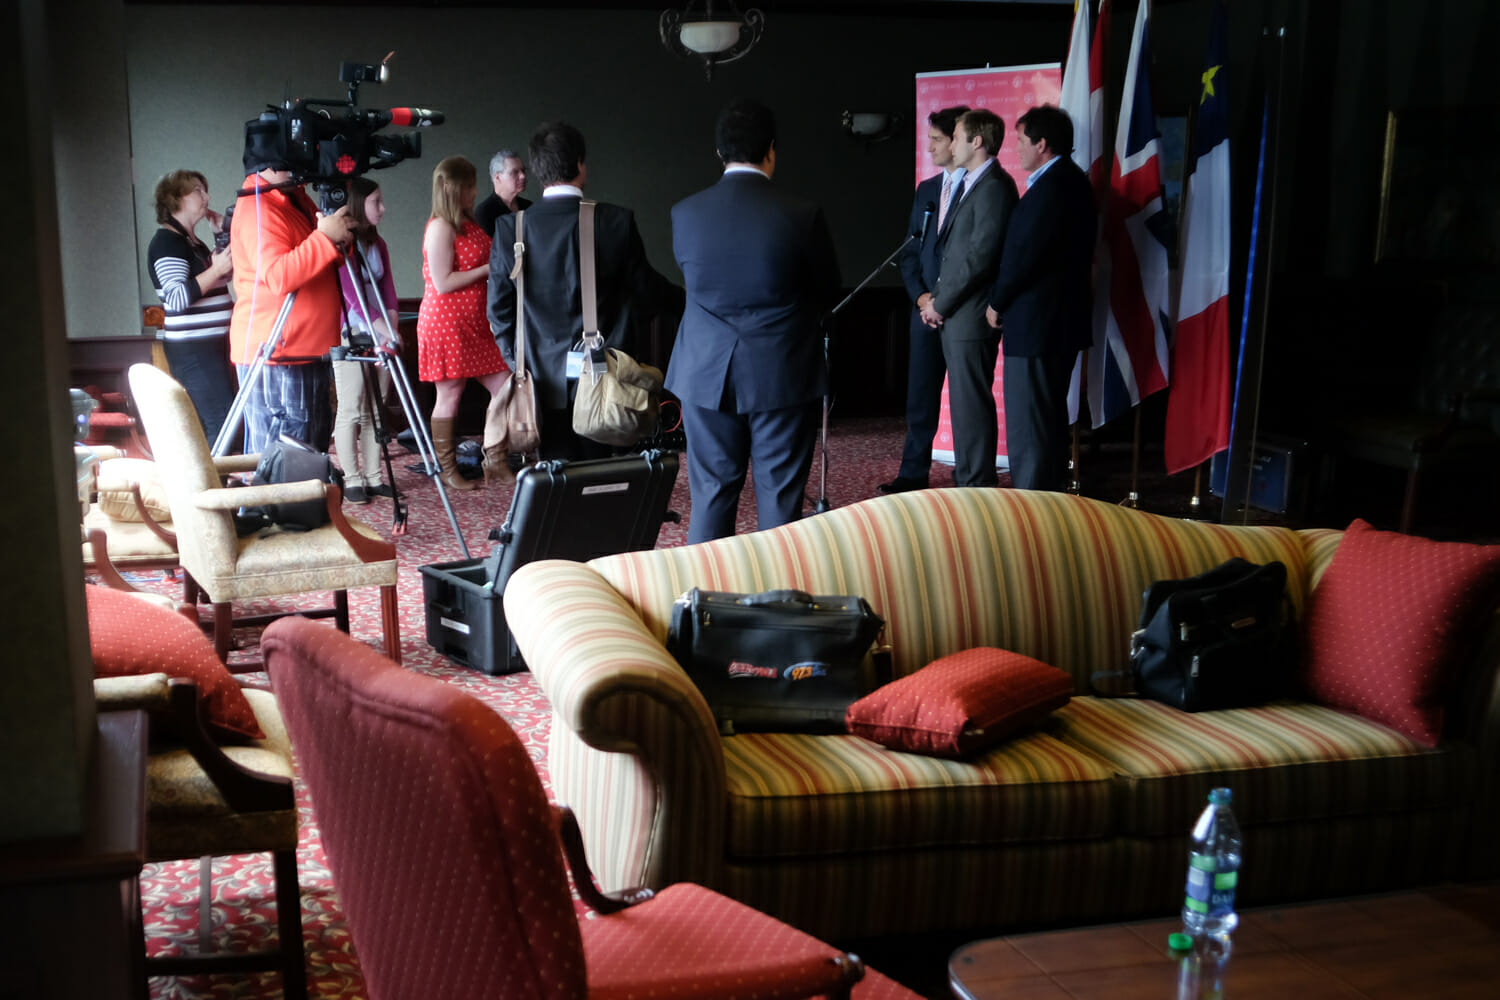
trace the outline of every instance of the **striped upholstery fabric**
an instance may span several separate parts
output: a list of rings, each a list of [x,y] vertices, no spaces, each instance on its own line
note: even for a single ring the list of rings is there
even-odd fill
[[[1092,755],[1039,732],[1015,739],[967,762],[890,751],[860,737],[765,733],[740,735],[723,740],[729,800],[728,851],[731,861],[885,850],[1104,837],[1116,830],[1112,768]]]
[[[1125,835],[1170,836],[1179,834],[1202,805],[1210,788],[1225,785],[1233,788],[1236,817],[1245,825],[1435,808],[1459,799],[1474,773],[1472,748],[1460,747],[1432,750],[1388,728],[1343,711],[1305,703],[1283,702],[1256,708],[1187,714],[1152,700],[1077,698],[1055,714],[1058,737],[1111,763],[1124,784],[1119,831]]]
[[[746,592],[791,587],[814,593],[849,593],[863,595],[885,619],[897,677],[905,675],[942,656],[981,645],[1016,651],[1069,671],[1084,691],[1091,672],[1123,667],[1129,635],[1136,626],[1142,592],[1154,580],[1195,575],[1235,555],[1260,563],[1278,559],[1288,566],[1290,596],[1299,613],[1306,598],[1307,554],[1303,539],[1287,528],[1231,527],[1165,518],[1064,494],[1019,491],[949,489],[878,498],[777,529],[700,545],[601,558],[589,564],[641,612],[653,636],[665,640],[672,601],[691,587]],[[934,558],[934,553],[959,553],[959,559]]]
[[[1458,861],[1493,872],[1495,860],[1468,842],[1468,824],[1500,813],[1493,787],[1500,762],[1495,720],[1500,719],[1500,614],[1466,675],[1458,742],[1433,752],[1354,716],[1302,703],[1188,716],[1156,704],[1084,696],[1092,672],[1124,669],[1144,589],[1154,580],[1199,574],[1233,556],[1286,563],[1296,615],[1330,563],[1341,532],[1224,526],[1170,519],[1066,495],[1005,490],[930,490],[875,499],[769,531],[699,545],[606,557],[584,564],[540,561],[518,570],[503,596],[508,623],[555,712],[548,765],[559,797],[577,811],[591,858],[606,889],[697,880],[827,938],[1119,917],[1172,908],[1180,896],[1185,835],[1211,784],[1233,785],[1249,853],[1268,862],[1246,875],[1245,898],[1260,901],[1391,886],[1447,876]],[[901,754],[853,737],[750,733],[721,740],[704,700],[664,648],[674,598],[691,588],[747,592],[792,587],[815,593],[860,594],[885,618],[897,676],[977,645],[1013,650],[1067,670],[1080,694],[1031,733],[965,763]]]

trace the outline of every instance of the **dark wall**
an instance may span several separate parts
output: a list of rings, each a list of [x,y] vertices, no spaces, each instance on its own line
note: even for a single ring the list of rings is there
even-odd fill
[[[1067,6],[975,5],[972,18],[940,21],[904,17],[769,14],[764,39],[754,51],[706,81],[700,67],[665,51],[657,37],[657,11],[515,10],[320,7],[126,6],[127,50],[143,301],[153,300],[144,265],[144,249],[155,226],[149,200],[156,177],[180,165],[207,173],[214,203],[222,207],[240,182],[243,121],[286,96],[341,97],[337,74],[340,59],[375,62],[395,48],[392,83],[361,89],[362,106],[424,105],[446,111],[448,123],[423,133],[423,156],[374,175],[385,191],[388,216],[381,230],[390,244],[401,296],[421,295],[420,238],[430,205],[430,170],[441,157],[462,153],[481,169],[500,145],[523,147],[532,128],[546,118],[563,118],[579,126],[589,140],[589,194],[635,207],[649,256],[660,271],[678,277],[670,252],[669,211],[671,204],[718,178],[711,127],[717,110],[731,96],[750,93],[769,103],[779,114],[778,182],[820,200],[834,229],[842,266],[851,284],[899,243],[909,207],[912,145],[907,137],[866,148],[840,129],[842,110],[898,110],[912,123],[915,72],[1063,59],[1070,24]]]

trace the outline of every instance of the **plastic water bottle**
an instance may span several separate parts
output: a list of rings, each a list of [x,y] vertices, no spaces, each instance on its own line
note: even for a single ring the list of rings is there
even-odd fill
[[[1242,847],[1239,827],[1230,807],[1232,794],[1229,788],[1216,788],[1210,792],[1208,805],[1198,819],[1193,828],[1182,917],[1185,930],[1195,938],[1206,937],[1226,940],[1238,924],[1235,899]]]

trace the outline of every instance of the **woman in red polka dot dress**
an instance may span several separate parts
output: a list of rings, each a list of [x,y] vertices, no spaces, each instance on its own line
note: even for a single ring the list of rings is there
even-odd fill
[[[473,219],[476,190],[476,168],[465,157],[457,156],[440,160],[433,172],[432,211],[423,237],[423,269],[424,291],[417,322],[419,378],[435,384],[436,399],[431,418],[431,436],[444,483],[454,490],[476,489],[479,484],[465,479],[457,472],[453,426],[465,384],[471,378],[478,380],[492,396],[510,375],[489,327],[486,306],[491,239]],[[503,463],[485,465],[485,478],[514,479],[510,469]]]

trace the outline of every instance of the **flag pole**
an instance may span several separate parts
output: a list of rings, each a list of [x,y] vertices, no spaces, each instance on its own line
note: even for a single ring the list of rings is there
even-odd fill
[[[1080,458],[1080,443],[1081,439],[1080,422],[1075,421],[1071,428],[1070,465],[1070,481],[1068,492],[1077,495],[1081,495]]]
[[[1142,419],[1141,407],[1139,404],[1133,408],[1134,413],[1130,487],[1126,498],[1120,505],[1130,508],[1135,509],[1139,507],[1139,478],[1141,453]]]

